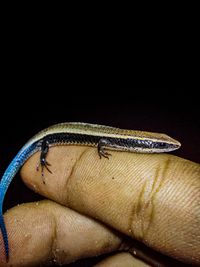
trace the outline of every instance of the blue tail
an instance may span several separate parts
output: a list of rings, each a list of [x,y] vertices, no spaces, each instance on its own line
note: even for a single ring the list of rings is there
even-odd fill
[[[4,174],[0,182],[0,227],[3,238],[5,249],[6,259],[8,262],[9,258],[9,246],[7,233],[4,221],[2,209],[4,198],[8,188],[15,175],[28,158],[35,152],[39,149],[36,147],[36,143],[35,143],[27,146],[27,145],[22,148],[9,165]]]
[[[0,182],[0,227],[3,238],[5,249],[6,259],[8,262],[9,258],[9,248],[8,237],[2,211],[3,209],[3,203],[5,195],[10,184],[15,175],[19,169],[21,165],[21,163],[22,162],[18,161],[18,155],[17,155],[10,164],[6,170]]]
[[[6,259],[7,263],[9,259],[9,249],[8,238],[6,229],[3,216],[2,211],[0,213],[0,225],[1,231],[3,238],[5,249]]]

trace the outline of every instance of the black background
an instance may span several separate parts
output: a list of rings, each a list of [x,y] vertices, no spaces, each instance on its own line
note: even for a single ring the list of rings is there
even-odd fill
[[[28,139],[42,129],[56,123],[74,121],[94,123],[108,125],[116,127],[166,133],[178,140],[182,143],[182,147],[178,150],[172,154],[200,163],[200,141],[199,98],[198,93],[194,88],[190,88],[154,87],[118,87],[114,85],[105,86],[105,85],[98,86],[97,82],[88,86],[84,81],[78,85],[66,85],[60,84],[58,76],[51,84],[51,80],[44,86],[45,83],[44,78],[41,85],[39,81],[34,82],[34,74],[26,85],[23,81],[20,89],[20,81],[15,76],[17,87],[12,82],[12,90],[7,87],[1,94],[1,106],[0,154],[0,173],[2,174],[6,166]],[[18,174],[13,181],[7,193],[4,205],[4,210],[13,206],[19,203],[41,199],[41,197],[30,191],[23,183]],[[83,261],[80,266],[87,266],[87,262]]]
[[[143,14],[144,8],[138,18],[134,14],[126,15],[124,22],[121,13],[113,12],[113,8],[105,11],[117,17],[113,19],[110,15],[106,18],[103,11],[98,17],[95,10],[91,11],[88,7],[88,14],[81,9],[64,9],[64,16],[59,10],[58,19],[54,12],[36,7],[37,12],[31,13],[34,7],[24,10],[24,6],[20,7],[22,12],[15,7],[9,6],[8,11],[4,9],[1,37],[1,67],[0,110],[0,175],[4,171],[10,161],[27,140],[40,130],[52,124],[65,121],[80,121],[110,125],[118,127],[167,133],[182,142],[182,148],[172,153],[200,163],[200,141],[199,98],[198,94],[199,86],[195,89],[193,82],[198,77],[196,45],[196,35],[193,31],[195,23],[190,26],[188,21],[176,16],[178,23],[169,24],[169,14],[163,18],[163,12],[150,13],[150,17]],[[4,210],[19,203],[41,198],[25,187],[18,174],[9,188],[5,201]],[[85,262],[77,265],[85,266]]]

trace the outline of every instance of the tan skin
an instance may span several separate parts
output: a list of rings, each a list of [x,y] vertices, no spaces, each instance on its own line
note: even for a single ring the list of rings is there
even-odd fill
[[[153,249],[183,262],[196,265],[200,265],[200,164],[195,163],[169,154],[141,154],[112,151],[109,160],[105,158],[99,159],[97,149],[81,146],[62,146],[50,148],[47,158],[49,163],[52,174],[45,170],[44,176],[45,185],[41,178],[41,172],[36,170],[39,158],[39,152],[35,154],[26,162],[21,171],[22,178],[28,187],[46,197],[44,201],[24,204],[10,209],[5,215],[5,221],[8,233],[10,248],[10,261],[6,265],[2,238],[0,235],[0,266],[31,266],[48,265],[52,262],[62,265],[81,259],[111,252],[117,253],[99,262],[96,266],[106,267],[115,266],[153,266],[153,260],[147,259],[145,253],[135,247],[134,239],[138,240]],[[148,264],[141,260],[135,258],[135,256],[143,257]]]

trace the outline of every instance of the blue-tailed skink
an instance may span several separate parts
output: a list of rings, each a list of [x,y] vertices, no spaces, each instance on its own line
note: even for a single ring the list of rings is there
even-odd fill
[[[43,130],[30,139],[21,149],[6,169],[0,182],[0,226],[5,248],[6,259],[9,260],[9,246],[7,233],[2,212],[2,208],[5,195],[10,184],[16,173],[31,156],[38,151],[41,151],[40,158],[40,163],[42,171],[42,177],[44,174],[44,168],[51,172],[50,165],[46,159],[50,147],[60,145],[81,145],[97,147],[99,156],[108,157],[110,155],[106,150],[111,150],[144,153],[157,153],[168,152],[179,148],[180,144],[179,142],[165,134],[154,133],[141,131],[127,130],[94,124],[72,122],[70,123],[60,123]]]

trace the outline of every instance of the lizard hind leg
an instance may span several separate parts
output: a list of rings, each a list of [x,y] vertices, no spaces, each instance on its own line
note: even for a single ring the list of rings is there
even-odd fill
[[[41,151],[39,164],[38,164],[36,169],[37,169],[38,172],[39,170],[40,165],[41,167],[41,173],[43,182],[45,185],[44,174],[44,170],[45,168],[48,172],[52,173],[53,172],[49,169],[49,165],[50,167],[51,165],[46,159],[49,149],[49,144],[48,140],[44,139],[43,139],[41,143]]]

